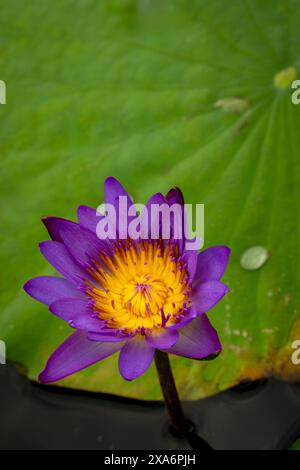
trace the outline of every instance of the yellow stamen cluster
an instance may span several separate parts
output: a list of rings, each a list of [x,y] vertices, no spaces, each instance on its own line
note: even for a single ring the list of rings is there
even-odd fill
[[[160,241],[142,241],[137,243],[127,240],[118,243],[114,251],[114,256],[101,255],[101,263],[97,263],[96,269],[91,270],[91,274],[95,281],[95,285],[89,282],[87,292],[93,301],[94,308],[100,319],[105,320],[108,327],[127,332],[142,332],[146,330],[154,330],[177,322],[184,314],[190,304],[189,297],[190,290],[188,274],[184,263],[178,254],[178,249],[176,245],[167,244],[164,248]]]

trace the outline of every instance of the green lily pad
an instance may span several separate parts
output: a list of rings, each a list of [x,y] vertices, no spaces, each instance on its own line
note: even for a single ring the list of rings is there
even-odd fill
[[[229,0],[225,6],[222,0],[192,1],[108,0],[99,2],[95,0],[31,1],[24,8],[21,0],[11,0],[1,5],[0,34],[1,39],[0,78],[7,84],[7,105],[0,105],[1,178],[1,287],[0,338],[6,341],[8,359],[25,366],[31,379],[35,379],[49,355],[71,331],[68,326],[48,312],[47,308],[27,297],[22,290],[23,283],[31,277],[53,273],[38,251],[37,243],[48,237],[40,221],[40,216],[53,215],[74,218],[78,204],[97,205],[102,202],[104,178],[108,175],[116,176],[140,203],[157,191],[167,192],[174,185],[181,187],[187,203],[205,203],[205,245],[226,244],[232,248],[231,262],[224,278],[232,291],[209,315],[222,340],[223,352],[215,361],[201,362],[172,357],[174,372],[182,398],[195,399],[222,390],[244,379],[254,379],[271,375],[291,380],[300,380],[300,367],[291,363],[292,341],[300,338],[299,297],[300,106],[291,103],[291,79],[300,78],[299,6],[297,0]],[[131,383],[124,382],[118,374],[116,356],[61,381],[59,385],[149,399],[161,398],[154,365],[144,376]],[[243,253],[252,246],[263,246],[269,254],[269,260],[255,271],[244,270],[239,263]]]

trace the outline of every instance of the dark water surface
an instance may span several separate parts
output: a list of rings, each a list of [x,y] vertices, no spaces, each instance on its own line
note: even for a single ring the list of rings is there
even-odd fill
[[[53,386],[42,386],[31,382],[24,377],[20,376],[12,365],[1,365],[0,373],[0,449],[103,449],[107,450],[170,449],[180,449],[203,448],[204,444],[201,438],[215,449],[286,449],[300,436],[300,386],[281,382],[273,379],[242,384],[231,390],[209,398],[197,401],[184,403],[184,408],[187,418],[195,423],[197,434],[191,436],[190,442],[173,437],[169,432],[167,416],[163,405],[158,402],[146,402],[99,394],[78,392]]]

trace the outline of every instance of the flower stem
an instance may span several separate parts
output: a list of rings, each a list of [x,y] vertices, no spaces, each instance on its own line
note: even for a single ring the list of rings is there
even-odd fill
[[[171,421],[172,429],[173,433],[179,436],[184,436],[186,432],[187,423],[185,419],[175,383],[169,359],[168,354],[162,351],[156,350],[154,358],[160,384],[164,399],[168,412]]]

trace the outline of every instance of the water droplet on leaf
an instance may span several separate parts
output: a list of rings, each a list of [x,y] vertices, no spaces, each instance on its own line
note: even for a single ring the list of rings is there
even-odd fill
[[[250,106],[250,102],[247,98],[235,97],[228,97],[220,99],[214,104],[214,108],[219,108],[223,110],[224,112],[229,113],[241,113],[247,110]]]
[[[265,247],[259,246],[255,246],[248,248],[242,255],[240,260],[240,264],[243,269],[253,271],[251,270],[256,270],[262,267],[265,263],[269,257],[269,253],[267,249]]]

